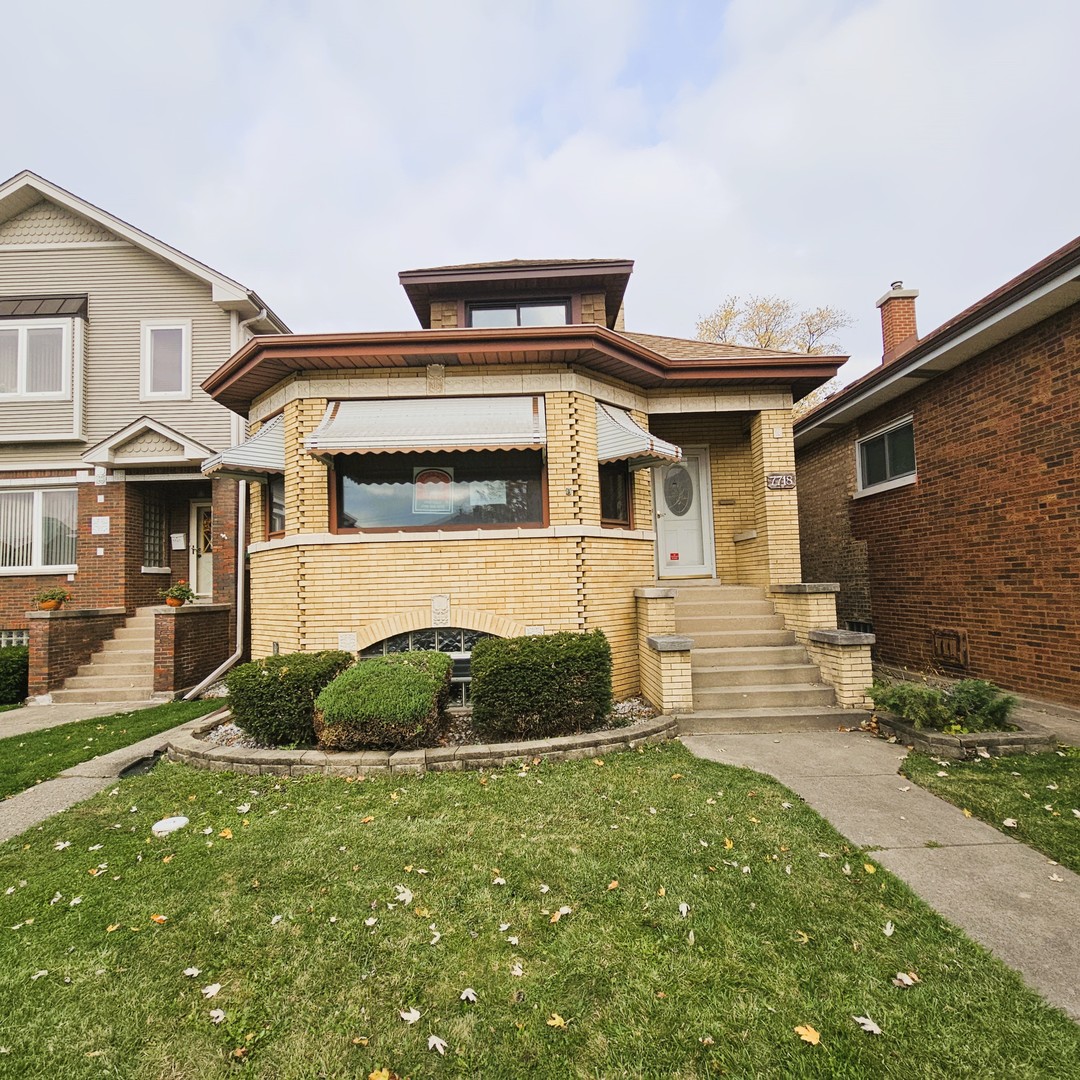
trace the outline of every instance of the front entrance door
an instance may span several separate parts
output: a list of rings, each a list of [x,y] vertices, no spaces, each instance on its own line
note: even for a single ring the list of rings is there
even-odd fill
[[[213,552],[212,505],[209,501],[203,502],[192,501],[191,505],[189,534],[190,540],[190,558],[189,579],[191,586],[199,597],[212,598],[213,588]]]
[[[713,576],[715,563],[712,532],[711,493],[707,447],[683,448],[684,458],[682,462],[653,469],[653,495],[656,518],[656,543],[658,576],[662,578]]]

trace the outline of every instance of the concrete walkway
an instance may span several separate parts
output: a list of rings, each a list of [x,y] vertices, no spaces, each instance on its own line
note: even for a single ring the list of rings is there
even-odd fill
[[[0,713],[0,738],[25,734],[89,718],[125,713],[164,704],[164,699],[140,702],[126,702],[102,704],[68,703],[62,704],[32,705]]]
[[[896,772],[907,750],[865,733],[821,732],[778,736],[745,734],[683,737],[682,742],[698,757],[768,773],[793,790],[853,843],[874,850],[873,859],[897,875],[937,911],[1020,973],[1029,985],[1075,1020],[1080,1021],[1080,877],[1031,849],[912,784]]]
[[[124,772],[140,764],[151,760],[165,749],[171,738],[187,733],[208,719],[203,716],[171,729],[67,769],[54,778],[19,793],[9,799],[0,801],[0,843],[5,841],[103,790],[113,787]],[[98,715],[110,715],[118,711],[116,706],[58,705],[29,707],[16,712],[34,712],[47,709],[79,709],[81,713],[56,723]],[[96,708],[102,708],[102,712],[91,712]]]

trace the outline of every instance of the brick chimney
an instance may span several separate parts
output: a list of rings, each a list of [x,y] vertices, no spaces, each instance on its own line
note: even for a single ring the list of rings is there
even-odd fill
[[[920,293],[915,289],[904,289],[902,280],[891,283],[890,290],[875,303],[881,312],[883,351],[882,364],[887,365],[898,358],[912,347],[918,340],[916,322],[915,299]]]

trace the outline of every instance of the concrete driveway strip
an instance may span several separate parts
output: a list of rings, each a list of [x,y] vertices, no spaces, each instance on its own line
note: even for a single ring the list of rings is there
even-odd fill
[[[874,850],[874,859],[901,878],[932,907],[1019,972],[1033,988],[1075,1020],[1080,1021],[1080,877],[906,780],[897,770],[906,753],[903,748],[866,734],[821,732],[778,736],[745,734],[683,737],[684,744],[699,757],[768,773],[793,790],[853,843]]]

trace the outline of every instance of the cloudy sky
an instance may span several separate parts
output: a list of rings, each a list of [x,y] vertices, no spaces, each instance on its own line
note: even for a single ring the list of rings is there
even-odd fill
[[[852,378],[880,359],[877,299],[896,278],[920,290],[919,325],[924,333],[1080,233],[1080,94],[1074,77],[1080,6],[1072,0],[392,0],[191,0],[171,5],[103,0],[94,4],[40,2],[4,6],[6,108],[0,150],[0,179],[27,167],[254,288],[297,331],[392,329],[416,325],[395,274],[403,268],[518,257],[629,257],[637,261],[627,298],[628,328],[691,337],[696,319],[729,293],[780,294],[806,306],[838,305],[857,320],[842,336]]]

